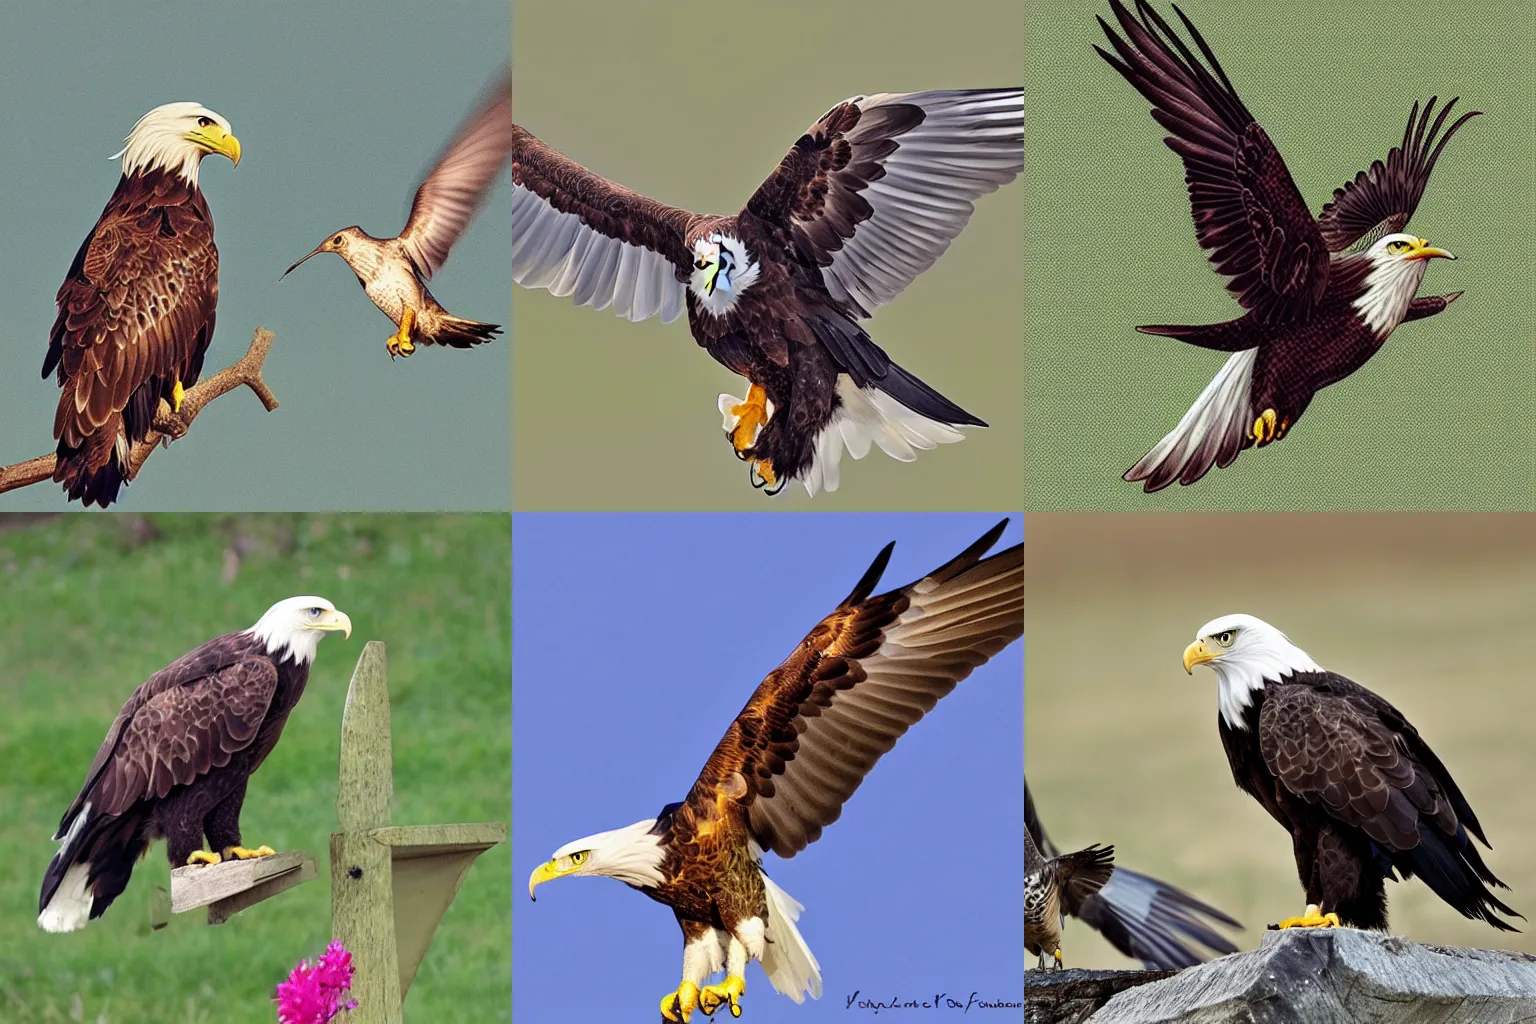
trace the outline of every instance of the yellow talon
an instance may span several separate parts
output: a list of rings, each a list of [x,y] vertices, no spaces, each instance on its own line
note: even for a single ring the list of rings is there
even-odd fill
[[[660,1008],[662,1017],[677,1024],[685,1024],[689,1021],[691,1013],[698,1007],[700,990],[692,981],[683,980],[676,991],[669,993],[661,999]]]
[[[1064,969],[1064,964],[1062,954],[1059,948],[1053,952],[1053,954],[1056,964],[1055,970],[1059,970]]]
[[[269,846],[263,845],[253,850],[240,846],[233,846],[223,851],[224,860],[246,860],[275,855],[276,851]]]
[[[175,382],[172,390],[171,399],[171,404],[173,413],[179,413],[185,394],[185,390],[179,377]]]
[[[1251,434],[1256,444],[1260,446],[1266,445],[1276,438],[1277,415],[1274,409],[1266,409],[1255,421]]]
[[[386,345],[392,359],[396,356],[409,357],[414,351],[416,347],[411,339],[413,329],[416,317],[415,312],[410,305],[405,305],[397,333],[387,340]]]
[[[745,990],[745,981],[743,977],[729,974],[722,984],[703,987],[699,995],[700,1007],[706,1015],[712,1016],[721,1006],[728,1006],[733,1017],[740,1017],[741,1013],[739,1001]]]
[[[730,414],[739,418],[730,435],[734,449],[740,455],[753,447],[762,427],[767,423],[771,415],[765,390],[753,382],[744,401],[731,407]]]
[[[1318,905],[1308,905],[1303,915],[1283,920],[1276,925],[1275,929],[1343,927],[1337,914],[1333,912],[1322,914]]]
[[[219,853],[198,849],[187,858],[186,865],[195,865],[200,864],[215,865],[221,863],[222,859]]]
[[[765,488],[770,495],[778,493],[778,478],[770,460],[763,459],[752,461],[749,467],[749,480],[755,488]]]

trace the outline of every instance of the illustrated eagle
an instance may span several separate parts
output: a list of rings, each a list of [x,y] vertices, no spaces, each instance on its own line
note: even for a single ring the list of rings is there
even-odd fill
[[[184,391],[197,382],[213,335],[218,291],[218,258],[211,215],[198,181],[201,158],[213,152],[239,164],[241,148],[224,117],[196,103],[180,102],[158,106],[138,120],[120,153],[122,177],[98,221],[82,243],[56,296],[58,310],[42,371],[43,379],[56,371],[61,393],[54,423],[57,459],[53,480],[63,485],[69,499],[107,508],[133,474],[129,461],[132,445],[147,436],[162,398],[178,412]]]
[[[1379,696],[1339,674],[1323,669],[1275,627],[1251,615],[1233,614],[1206,623],[1183,654],[1186,671],[1207,663],[1218,675],[1219,731],[1236,783],[1291,833],[1299,876],[1308,904],[1305,914],[1279,922],[1278,928],[1344,926],[1384,930],[1388,927],[1385,880],[1418,876],[1436,895],[1467,918],[1482,920],[1500,930],[1517,930],[1497,915],[1521,916],[1494,896],[1487,885],[1508,889],[1485,864],[1471,837],[1491,848],[1473,810],[1443,763],[1400,711]]]
[[[1005,519],[954,559],[912,584],[872,597],[894,546],[886,545],[846,599],[814,628],[783,663],[766,677],[718,744],[684,800],[666,805],[656,817],[566,843],[530,875],[529,890],[556,877],[596,875],[616,878],[673,909],[685,940],[681,983],[660,1001],[666,1020],[687,1022],[696,1008],[711,1016],[722,1005],[739,1017],[748,960],[759,960],[774,989],[797,1002],[822,994],[820,966],[795,924],[803,907],[770,879],[760,863],[765,850],[790,858],[820,837],[883,754],[962,680],[1023,633],[1023,544],[984,557],[1007,525]],[[710,975],[725,969],[724,982],[707,986]]]
[[[855,97],[833,107],[799,138],[781,163],[735,216],[710,216],[668,206],[593,174],[516,126],[513,143],[513,279],[636,322],[658,314],[669,323],[686,307],[693,336],[719,363],[749,380],[747,397],[719,396],[725,431],[738,457],[749,462],[749,481],[773,495],[798,479],[810,494],[837,489],[842,447],[859,460],[876,444],[894,459],[911,462],[919,451],[962,439],[961,426],[986,426],[892,361],[858,322],[892,299],[942,255],[973,213],[973,201],[1015,178],[1023,164],[1023,99],[1018,88],[880,94]]]
[[[1225,468],[1248,446],[1263,447],[1286,436],[1319,390],[1354,373],[1376,353],[1400,324],[1438,314],[1463,293],[1416,297],[1430,258],[1455,256],[1403,230],[1421,198],[1430,175],[1451,136],[1478,111],[1466,112],[1442,132],[1456,99],[1435,113],[1436,98],[1411,111],[1401,145],[1339,189],[1314,220],[1273,142],[1247,110],[1206,42],[1181,10],[1174,8],[1202,56],[1197,56],[1145,0],[1137,0],[1138,19],[1118,0],[1109,0],[1125,39],[1098,18],[1115,53],[1095,50],[1153,105],[1153,118],[1169,133],[1164,142],[1183,159],[1198,241],[1246,314],[1218,324],[1141,326],[1138,330],[1233,354],[1174,429],[1123,475],[1127,482],[1142,482],[1147,493],[1200,480],[1212,467]]]
[[[53,839],[60,844],[45,873],[40,895],[38,925],[48,932],[74,932],[102,915],[128,884],[133,867],[152,841],[164,837],[171,866],[271,855],[271,847],[244,848],[239,819],[250,775],[259,768],[279,739],[286,720],[303,693],[319,642],[327,632],[351,633],[350,619],[322,597],[300,596],[275,603],[250,629],[213,638],[154,674],[130,695],[110,728]],[[206,835],[211,853],[201,849]]]
[[[1222,954],[1237,952],[1237,947],[1213,928],[1214,923],[1240,930],[1240,922],[1168,883],[1136,872],[1117,864],[1108,880],[1098,891],[1060,905],[1061,913],[1078,918],[1099,933],[1123,955],[1141,960],[1147,970],[1178,970],[1198,964],[1204,959],[1185,944],[1187,939]],[[1041,826],[1026,779],[1025,788],[1025,821],[1028,840],[1047,860],[1061,855]],[[1054,947],[1046,943],[1045,955],[1060,948],[1060,921],[1058,915],[1050,933]]]
[[[1044,856],[1027,828],[1025,834],[1025,884],[1024,913],[1026,950],[1039,958],[1039,968],[1044,969],[1047,956],[1054,958],[1057,969],[1062,969],[1061,930],[1066,915],[1079,915],[1088,900],[1100,892],[1114,871],[1114,848],[1095,845],[1073,853]]]

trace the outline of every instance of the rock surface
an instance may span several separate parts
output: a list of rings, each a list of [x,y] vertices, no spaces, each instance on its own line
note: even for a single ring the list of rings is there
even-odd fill
[[[1025,1024],[1080,1024],[1117,994],[1133,987],[1173,976],[1174,972],[1156,971],[1099,971],[1072,969],[1068,970],[1031,970],[1025,974]]]
[[[1506,951],[1420,945],[1398,937],[1351,929],[1295,929],[1267,933],[1259,949],[1223,957],[1167,978],[1124,990],[1087,1018],[1088,1024],[1515,1024],[1536,1022],[1536,956]],[[1082,1019],[1041,1017],[1038,1024],[1073,1024]],[[1026,1005],[1032,999],[1026,982]],[[1141,972],[1123,972],[1134,979]]]

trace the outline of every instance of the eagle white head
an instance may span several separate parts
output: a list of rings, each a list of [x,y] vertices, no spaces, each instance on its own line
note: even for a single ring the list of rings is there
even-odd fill
[[[125,147],[111,159],[121,158],[123,175],[159,169],[176,174],[193,187],[197,187],[201,159],[212,152],[225,156],[237,167],[242,149],[227,120],[217,113],[195,102],[175,102],[156,107],[140,118],[125,140]]]
[[[693,266],[689,280],[689,288],[699,300],[706,311],[716,316],[723,316],[732,308],[739,295],[755,282],[760,272],[759,264],[751,259],[744,243],[733,237],[716,231],[696,240],[693,247]]]
[[[1453,253],[1430,245],[1426,240],[1413,235],[1399,232],[1384,235],[1364,250],[1363,256],[1370,264],[1363,291],[1353,304],[1367,325],[1383,340],[1401,322],[1423,279],[1429,260],[1434,258],[1455,259]]]
[[[1244,729],[1243,712],[1252,702],[1252,694],[1267,683],[1294,673],[1324,671],[1307,653],[1296,646],[1279,629],[1256,617],[1245,614],[1231,614],[1212,620],[1199,629],[1196,640],[1184,650],[1183,664],[1189,674],[1196,665],[1207,664],[1216,672],[1218,680],[1218,701],[1221,716],[1230,728]]]
[[[350,618],[325,598],[314,596],[296,596],[277,602],[246,632],[264,644],[267,653],[277,655],[279,660],[289,658],[299,665],[311,664],[315,658],[319,641],[329,632],[341,631],[349,638],[351,630]]]
[[[659,867],[664,855],[660,836],[652,832],[657,819],[647,819],[622,828],[600,833],[570,842],[555,851],[550,860],[536,868],[529,878],[529,895],[533,900],[536,886],[552,879],[569,876],[598,876],[614,878],[639,888],[659,886],[665,879]]]

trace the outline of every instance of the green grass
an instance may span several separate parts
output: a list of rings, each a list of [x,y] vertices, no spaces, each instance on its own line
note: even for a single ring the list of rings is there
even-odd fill
[[[510,813],[510,526],[507,516],[273,516],[67,516],[12,530],[0,516],[0,802],[0,1018],[7,1022],[274,1022],[272,990],[299,958],[316,955],[329,939],[329,835],[334,829],[340,717],[348,679],[365,640],[387,643],[392,710],[396,824],[507,821]],[[241,819],[247,842],[316,853],[321,876],[210,930],[198,911],[178,916],[160,933],[147,927],[151,893],[169,882],[163,843],[157,843],[109,912],[80,933],[48,936],[35,926],[39,884],[54,845],[49,840],[116,711],[134,687],[169,661],[213,636],[249,626],[275,600],[305,592],[326,596],[351,616],[352,639],[325,639],[306,692],[271,757],[254,777]],[[414,1020],[510,1020],[510,850],[504,843],[479,859],[445,917],[404,1005]]]

